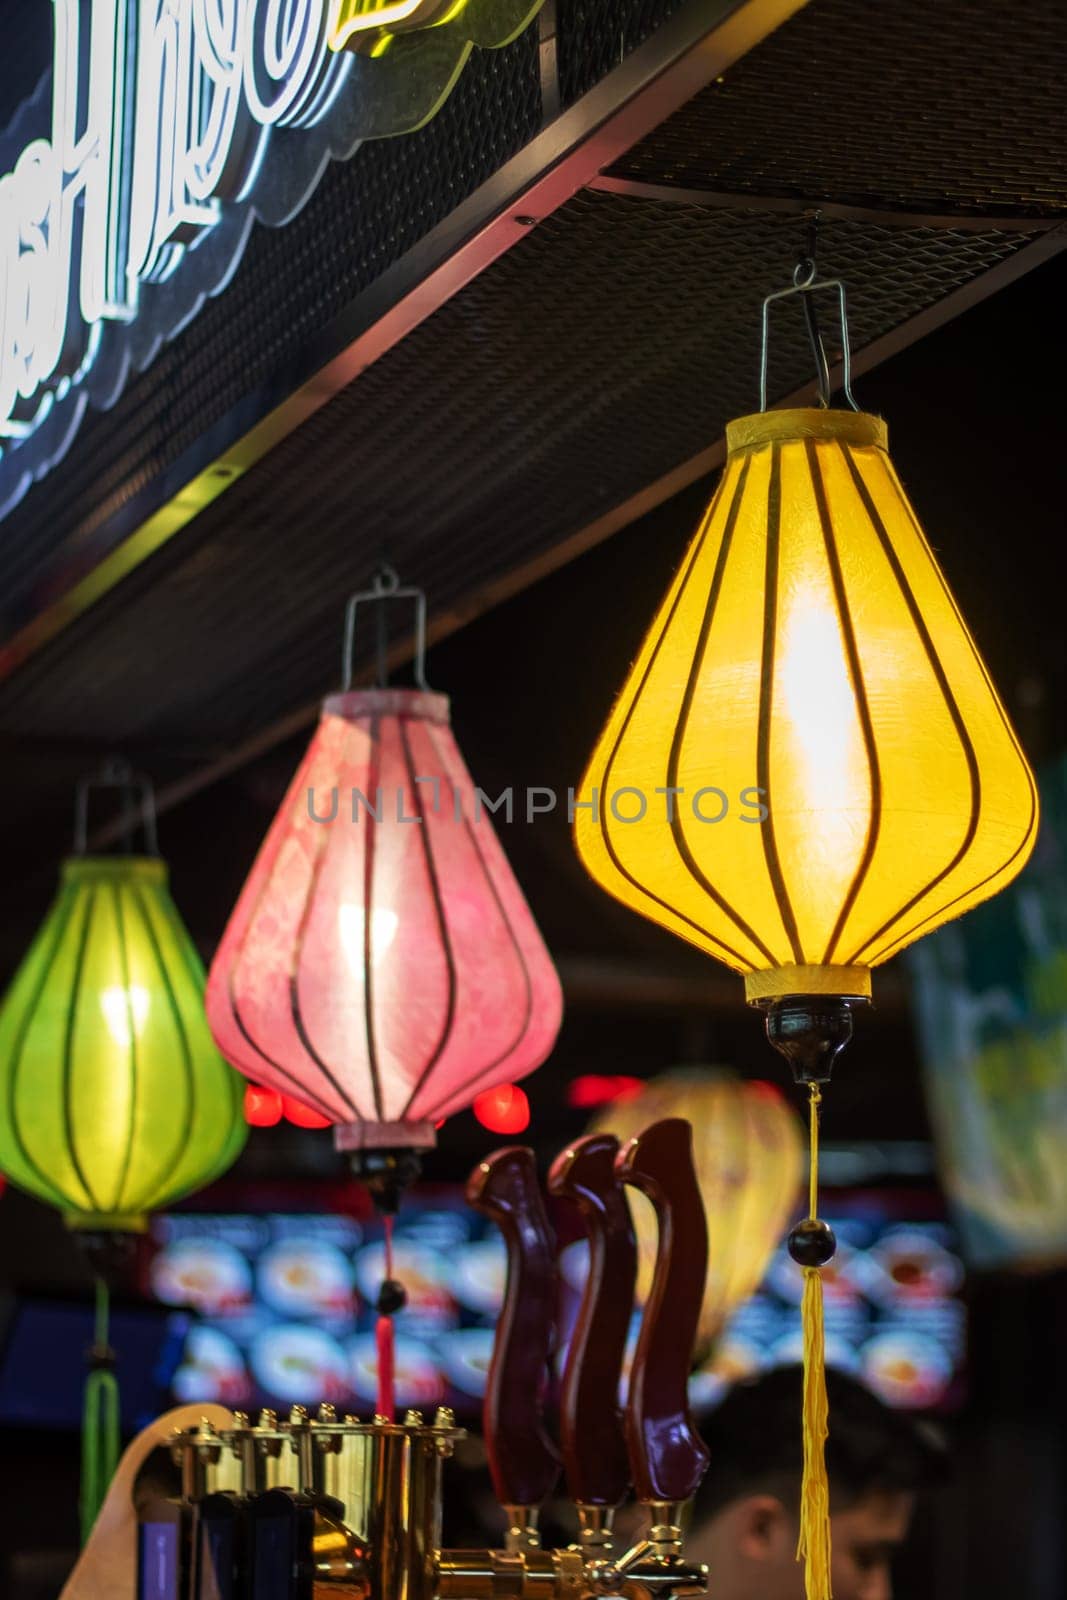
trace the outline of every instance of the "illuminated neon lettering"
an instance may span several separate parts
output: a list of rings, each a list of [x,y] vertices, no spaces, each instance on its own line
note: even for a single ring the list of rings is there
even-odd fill
[[[371,0],[339,0],[330,38],[331,49],[339,49],[360,33],[374,34],[384,28],[397,32],[432,26],[451,19],[461,7],[452,0],[387,0],[383,5]]]
[[[198,308],[194,274],[175,300],[169,285],[192,251],[226,219],[228,201],[239,206],[257,190],[271,146],[284,130],[309,130],[324,119],[352,74],[354,57],[342,48],[352,33],[366,34],[369,47],[386,39],[389,30],[434,25],[455,15],[467,0],[53,0],[54,44],[50,103],[37,94],[30,103],[35,132],[0,179],[0,446],[0,453],[20,451],[72,389],[83,388],[103,404],[120,391],[129,361],[144,367],[158,343]],[[206,292],[218,292],[238,259],[247,231],[238,216],[213,258]],[[303,190],[282,184],[283,203],[270,197],[270,221],[277,223],[304,201],[316,179]],[[126,353],[97,368],[109,324],[128,324]],[[161,330],[151,314],[160,294],[169,294],[166,325]],[[55,435],[69,438],[80,412]],[[16,477],[16,499],[31,479]]]

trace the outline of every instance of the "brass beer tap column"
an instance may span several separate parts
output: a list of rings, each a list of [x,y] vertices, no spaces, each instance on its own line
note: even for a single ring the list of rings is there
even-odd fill
[[[687,1382],[707,1263],[707,1231],[693,1167],[690,1125],[674,1119],[656,1124],[620,1150],[612,1136],[592,1135],[564,1151],[548,1175],[551,1195],[578,1208],[589,1242],[589,1270],[562,1376],[559,1453],[545,1426],[544,1409],[558,1316],[555,1241],[537,1180],[533,1151],[506,1147],[478,1166],[468,1185],[468,1201],[499,1225],[509,1250],[507,1283],[487,1385],[483,1428],[493,1483],[510,1522],[504,1549],[441,1549],[442,1468],[462,1433],[445,1407],[429,1422],[412,1410],[402,1420],[339,1418],[326,1404],[313,1416],[297,1406],[283,1422],[271,1411],[216,1434],[206,1422],[176,1437],[174,1451],[182,1466],[182,1517],[191,1529],[182,1600],[531,1600],[689,1600],[706,1592],[706,1571],[684,1561],[680,1509],[698,1485],[707,1460],[688,1413]],[[655,1207],[660,1228],[657,1264],[632,1367],[626,1406],[620,1409],[619,1388],[634,1295],[636,1250],[624,1188],[639,1186]],[[577,1542],[565,1548],[541,1549],[536,1519],[559,1477],[560,1457],[579,1521]],[[631,1486],[650,1514],[646,1535],[623,1555],[613,1548],[613,1518]]]

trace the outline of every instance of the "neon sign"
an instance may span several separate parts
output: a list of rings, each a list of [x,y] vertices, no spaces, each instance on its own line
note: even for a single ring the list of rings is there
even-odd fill
[[[88,405],[112,406],[127,382],[232,279],[254,220],[280,227],[305,205],[330,160],[350,158],[364,138],[407,131],[428,120],[453,85],[472,43],[458,32],[453,52],[436,50],[420,81],[410,42],[395,69],[406,78],[392,112],[384,67],[396,34],[452,23],[467,6],[476,14],[488,0],[54,0],[53,69],[0,138],[0,516],[67,452]],[[541,4],[511,2],[501,45],[524,27]]]

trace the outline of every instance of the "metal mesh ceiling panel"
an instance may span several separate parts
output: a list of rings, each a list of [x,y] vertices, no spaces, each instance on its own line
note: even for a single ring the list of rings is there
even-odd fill
[[[168,547],[0,688],[0,728],[7,732],[181,747],[206,757],[330,688],[335,680],[342,598],[383,554],[443,607],[567,535],[718,438],[728,417],[754,408],[759,303],[767,287],[782,281],[797,247],[796,221],[754,210],[734,213],[587,193],[568,203],[319,412]],[[826,224],[821,248],[850,285],[854,344],[862,347],[1025,245],[1025,233],[910,230],[844,222]],[[785,394],[810,376],[802,329],[784,317],[773,343],[772,390]]]
[[[1067,37],[1060,0],[1028,0],[1025,5],[1005,6],[1002,0],[971,0],[965,4],[911,0],[857,4],[855,0],[816,0],[631,150],[614,171],[632,178],[733,193],[791,196],[901,209],[1054,214],[1067,212]]]
[[[569,106],[616,66],[680,6],[685,0],[558,0],[557,36],[559,51],[559,78],[561,103]]]

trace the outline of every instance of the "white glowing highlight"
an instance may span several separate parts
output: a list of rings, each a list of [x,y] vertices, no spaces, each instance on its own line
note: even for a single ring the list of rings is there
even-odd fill
[[[341,904],[338,914],[338,924],[341,943],[346,960],[353,975],[362,981],[365,959],[365,912],[362,906]],[[370,956],[372,969],[378,967],[392,944],[397,931],[399,919],[397,914],[390,909],[378,908],[372,910],[370,928]]]
[[[106,1024],[115,1043],[122,1049],[128,1049],[135,1038],[142,1033],[150,1008],[150,996],[147,989],[136,984],[126,988],[120,985],[109,986],[100,993],[99,1000]]]

